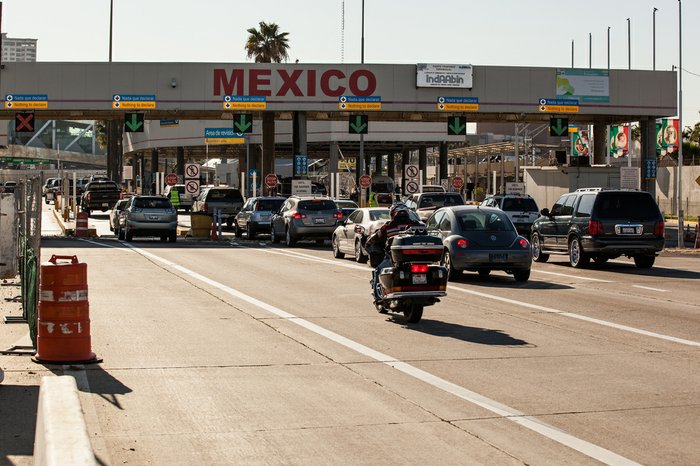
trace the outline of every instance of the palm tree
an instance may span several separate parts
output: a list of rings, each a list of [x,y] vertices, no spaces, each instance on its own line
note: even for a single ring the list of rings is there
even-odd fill
[[[266,23],[262,20],[259,24],[260,29],[251,28],[247,30],[249,34],[245,47],[248,58],[254,58],[256,63],[280,63],[289,59],[288,51],[289,45],[287,36],[288,32],[279,33],[279,26],[275,23]]]

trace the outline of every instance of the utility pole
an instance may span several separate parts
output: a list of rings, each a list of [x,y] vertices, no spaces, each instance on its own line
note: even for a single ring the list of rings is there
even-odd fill
[[[610,32],[611,28],[612,27],[608,26],[607,33],[607,66],[608,72],[610,69]]]
[[[678,136],[679,140],[678,161],[677,181],[678,217],[678,248],[684,248],[684,219],[682,183],[683,153],[683,139],[682,135],[683,129],[683,124],[682,78],[682,1],[678,0],[679,42],[679,64],[678,68],[679,80],[679,95],[678,100],[679,130],[680,134]]]
[[[628,28],[628,69],[631,70],[631,25],[630,18],[627,18]]]
[[[571,45],[571,68],[574,68],[574,40],[572,40]]]
[[[592,33],[589,33],[589,69],[593,68],[592,67]]]
[[[655,17],[656,13],[659,9],[655,7],[653,9],[653,70],[656,70],[656,22]]]

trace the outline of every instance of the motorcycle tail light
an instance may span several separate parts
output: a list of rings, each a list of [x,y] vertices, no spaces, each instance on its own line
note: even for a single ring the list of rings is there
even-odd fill
[[[464,239],[459,239],[456,244],[458,248],[465,249],[467,248],[469,244],[468,240]]]
[[[412,264],[410,269],[412,274],[413,273],[427,273],[428,271],[428,265],[424,264]]]
[[[519,241],[519,245],[524,249],[525,249],[529,248],[529,243],[526,239],[522,238]]]
[[[664,236],[665,232],[665,225],[663,219],[662,221],[658,221],[655,223],[654,230],[654,234],[660,236]]]

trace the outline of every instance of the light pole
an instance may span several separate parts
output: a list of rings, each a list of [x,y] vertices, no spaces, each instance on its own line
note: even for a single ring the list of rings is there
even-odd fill
[[[109,61],[111,64],[112,60],[112,46],[113,24],[113,0],[110,0],[110,15],[109,36]]]
[[[628,32],[628,69],[631,70],[631,25],[630,18],[627,18]]]
[[[682,85],[682,1],[678,0],[679,42],[679,64],[678,68],[679,90],[678,102],[679,128],[681,134],[679,138],[678,163],[677,182],[678,216],[678,248],[684,248],[684,214],[682,198],[682,178],[683,156],[683,147],[682,128],[683,128]]]
[[[362,0],[361,37],[361,64],[364,64],[364,45],[365,41],[364,37],[365,21],[365,0]],[[365,166],[366,161],[364,155],[364,134],[360,134],[360,143],[359,154],[360,164],[355,166],[361,166],[363,174],[368,171],[368,167]],[[358,182],[360,173],[356,173],[356,182]],[[366,190],[358,190],[358,193],[362,194]],[[362,205],[364,205],[365,200],[362,198]]]
[[[610,69],[610,34],[611,28],[612,27],[608,26],[607,31],[607,67],[609,71]]]
[[[653,9],[653,70],[657,69],[656,68],[656,22],[655,17],[656,13],[659,9],[655,7]]]
[[[592,68],[592,33],[589,33],[589,69]]]
[[[574,68],[574,40],[572,40],[571,43],[571,68]]]

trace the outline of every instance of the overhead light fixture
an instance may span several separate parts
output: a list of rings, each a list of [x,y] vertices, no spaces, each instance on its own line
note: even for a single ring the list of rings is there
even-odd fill
[[[409,117],[410,120],[413,121],[421,121],[422,119],[422,114],[418,113],[411,113]]]
[[[176,88],[178,84],[177,79],[173,77],[171,80],[170,84],[172,88]]]
[[[281,112],[279,115],[279,119],[282,120],[290,120],[294,117],[293,116],[291,112]]]
[[[326,120],[329,119],[329,116],[327,112],[318,112],[316,115],[316,119],[322,120]]]

